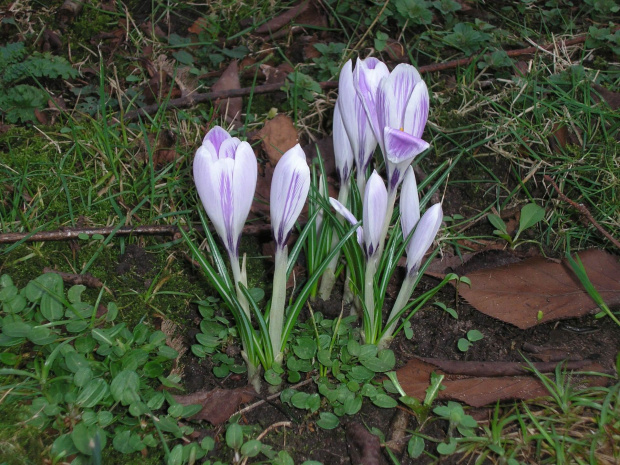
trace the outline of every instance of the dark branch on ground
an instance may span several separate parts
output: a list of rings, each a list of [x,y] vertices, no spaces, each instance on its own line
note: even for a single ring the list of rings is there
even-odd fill
[[[616,239],[599,224],[594,218],[588,209],[583,204],[579,204],[569,198],[563,193],[555,182],[549,175],[545,175],[544,179],[550,183],[553,187],[562,201],[569,204],[574,208],[589,222],[611,242],[616,248],[620,249],[620,242]]]

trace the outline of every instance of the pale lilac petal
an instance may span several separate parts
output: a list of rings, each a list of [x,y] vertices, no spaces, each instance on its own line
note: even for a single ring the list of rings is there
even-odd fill
[[[407,268],[409,274],[417,273],[420,267],[422,259],[432,244],[443,220],[443,214],[441,204],[437,203],[427,210],[420,220],[410,242],[407,246]]]
[[[277,247],[284,247],[291,231],[305,203],[310,185],[310,174],[305,155],[299,144],[298,144],[283,155],[276,166],[273,176],[270,195],[271,218],[272,228]]]
[[[241,142],[238,138],[234,137],[229,137],[231,138],[225,140],[221,143],[218,155],[219,159],[226,158],[235,158],[235,155],[237,148]]]
[[[334,109],[333,134],[333,141],[335,160],[336,166],[340,180],[341,186],[349,181],[350,174],[353,166],[354,158],[350,140],[347,134],[341,115],[339,105],[337,103]]]
[[[252,150],[247,142],[240,143],[239,139],[230,137],[222,128],[215,126],[203,140],[203,145],[197,150],[193,166],[194,178],[199,196],[207,214],[213,224],[216,231],[231,256],[238,256],[238,248],[239,238],[253,199],[257,174],[256,159]]]
[[[370,162],[371,157],[377,145],[377,141],[363,103],[355,89],[351,59],[344,66],[340,72],[339,85],[339,95],[337,103],[339,107],[341,115],[345,115],[343,122],[349,138],[354,155],[354,159],[358,170],[365,172]]]
[[[405,111],[403,126],[404,131],[416,137],[421,138],[428,118],[429,110],[429,96],[427,87],[424,81],[420,81],[416,85],[408,102]]]
[[[384,134],[386,156],[387,160],[395,164],[407,161],[411,162],[419,154],[428,149],[430,145],[424,140],[392,127],[384,127]]]
[[[252,205],[257,181],[257,161],[254,152],[251,147],[247,142],[240,142],[235,153],[235,163],[232,176],[232,181],[234,192],[234,212],[233,227],[235,238],[235,247],[238,248],[238,241],[244,226]]]
[[[367,257],[373,256],[378,250],[382,236],[383,227],[386,220],[387,205],[388,201],[387,192],[383,179],[374,170],[366,186],[363,204],[363,221],[364,239]]]
[[[332,206],[336,211],[338,213],[342,215],[347,221],[353,225],[358,224],[358,221],[352,213],[343,205],[339,201],[335,199],[330,197],[329,201]],[[363,227],[358,227],[356,232],[357,234],[357,240],[361,247],[363,243]]]
[[[386,65],[377,59],[372,57],[365,60],[358,59],[356,65],[353,75],[353,82],[356,90],[361,100],[366,113],[369,120],[376,139],[381,145],[382,135],[382,128],[379,124],[378,119],[378,111],[376,103],[376,98],[377,90],[381,81],[389,75],[389,71]]]
[[[419,198],[416,180],[413,169],[410,165],[406,170],[402,184],[400,195],[400,205],[401,225],[403,236],[403,240],[407,238],[420,219]]]
[[[219,126],[214,126],[206,135],[203,140],[203,145],[207,141],[211,142],[213,145],[216,153],[219,153],[220,147],[223,142],[231,137],[228,132]]]

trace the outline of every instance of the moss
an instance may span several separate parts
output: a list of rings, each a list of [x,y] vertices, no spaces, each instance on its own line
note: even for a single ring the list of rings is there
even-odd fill
[[[39,429],[23,423],[24,418],[28,415],[26,406],[22,406],[11,403],[11,404],[5,402],[0,405],[0,463],[8,465],[17,465],[36,464],[41,463],[41,458],[46,447],[45,443],[52,440],[47,435],[43,435]],[[19,423],[20,427],[16,427]]]

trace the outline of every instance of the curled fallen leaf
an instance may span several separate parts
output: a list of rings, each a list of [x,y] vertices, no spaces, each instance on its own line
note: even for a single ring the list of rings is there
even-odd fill
[[[238,64],[237,60],[233,60],[226,69],[215,84],[214,83],[211,89],[213,91],[223,91],[241,88],[239,74]],[[242,110],[242,97],[235,97],[216,101],[216,107],[219,113],[224,116],[227,122],[231,122],[236,125],[240,125],[239,121]]]
[[[248,402],[254,398],[254,390],[250,387],[245,387],[230,390],[217,388],[209,391],[200,391],[186,395],[177,395],[173,396],[178,403],[184,406],[198,404],[202,405],[202,410],[190,418],[194,420],[205,420],[214,425],[219,425],[227,421],[238,409],[241,404]]]
[[[268,121],[262,129],[254,136],[254,140],[261,140],[261,145],[268,157],[270,164],[274,167],[285,152],[294,146],[298,143],[298,134],[290,117],[280,114]]]

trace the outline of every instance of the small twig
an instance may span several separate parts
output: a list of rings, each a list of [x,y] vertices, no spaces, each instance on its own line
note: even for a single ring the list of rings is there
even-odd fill
[[[279,427],[291,427],[292,423],[288,421],[281,421],[273,424],[268,427],[262,432],[258,435],[256,439],[260,441],[261,439],[267,435],[270,431]],[[246,456],[240,464],[241,465],[246,465],[247,461],[248,461],[249,457]]]
[[[558,186],[554,181],[549,175],[545,175],[544,179],[550,183],[556,191],[561,200],[567,203],[577,210],[583,216],[617,248],[620,249],[620,242],[608,233],[594,218],[587,208],[583,204],[579,204],[570,199],[563,193],[561,191]]]
[[[79,239],[79,235],[84,234],[91,236],[97,234],[104,235],[108,235],[114,232],[115,228],[113,225],[109,227],[90,227],[66,228],[50,231],[44,231],[36,233],[8,233],[0,234],[0,244],[12,243],[20,241],[29,242],[63,241]],[[145,235],[174,236],[180,233],[177,225],[144,225],[142,226],[125,226],[120,228],[116,231],[115,236]],[[251,235],[257,235],[269,231],[271,227],[269,224],[257,224],[253,223],[245,226],[243,229],[244,234]],[[203,228],[200,225],[193,228],[202,232]],[[190,228],[184,227],[185,232]]]
[[[280,393],[276,393],[245,407],[234,414],[235,415],[245,414],[247,412],[253,410],[253,409],[273,400],[279,397]],[[307,379],[289,388],[294,389],[303,386],[312,382],[313,381],[312,377]]]
[[[43,273],[54,273],[58,275],[62,278],[65,283],[73,285],[83,285],[88,287],[93,288],[99,289],[104,286],[103,282],[89,273],[83,274],[77,274],[62,272],[56,270],[48,267],[44,267]]]
[[[218,91],[203,93],[199,93],[169,100],[167,102],[151,104],[134,111],[129,112],[125,114],[123,120],[128,121],[135,119],[142,115],[156,113],[164,103],[167,109],[173,109],[188,108],[200,103],[222,99],[246,96],[252,94],[256,95],[270,93],[280,91],[283,86],[282,82],[273,84],[267,84],[251,87]],[[323,89],[333,89],[338,87],[338,81],[326,81],[319,83]]]

